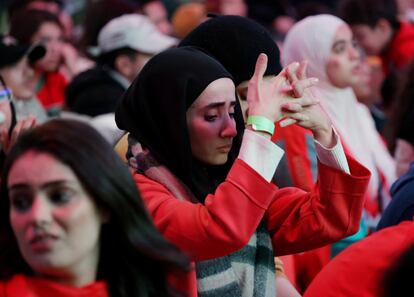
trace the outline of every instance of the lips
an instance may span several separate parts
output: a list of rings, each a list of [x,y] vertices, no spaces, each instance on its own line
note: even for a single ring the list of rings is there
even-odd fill
[[[57,236],[45,233],[43,234],[37,235],[32,238],[29,242],[31,247],[33,251],[38,252],[42,252],[49,251],[53,246],[58,238]]]
[[[225,152],[229,152],[231,149],[232,145],[230,144],[226,145],[224,145],[217,148],[219,151]]]

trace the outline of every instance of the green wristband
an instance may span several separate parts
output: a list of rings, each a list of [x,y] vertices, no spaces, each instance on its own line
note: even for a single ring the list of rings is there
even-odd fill
[[[267,118],[263,116],[248,116],[247,121],[247,125],[251,125],[253,130],[258,131],[260,131],[268,133],[273,136],[274,132],[275,126],[273,122]]]

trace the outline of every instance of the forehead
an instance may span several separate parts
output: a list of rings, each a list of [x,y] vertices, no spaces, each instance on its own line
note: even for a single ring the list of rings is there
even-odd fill
[[[358,35],[367,34],[369,34],[373,29],[369,26],[365,24],[360,24],[356,25],[353,25],[351,26],[352,30],[356,37],[358,37]]]
[[[352,39],[353,34],[352,33],[351,29],[345,24],[340,25],[336,31],[334,38],[334,42],[337,41],[341,40],[345,40]]]
[[[36,185],[40,185],[47,182],[55,180],[61,180],[76,181],[77,179],[71,168],[61,162],[50,154],[31,151],[28,151],[17,159],[12,166],[9,173],[8,184],[9,186],[17,183],[27,183]]]
[[[234,84],[232,80],[228,78],[222,78],[215,80],[208,85],[193,103],[191,107],[204,107],[212,103],[225,102],[230,102],[235,101],[235,88]]]

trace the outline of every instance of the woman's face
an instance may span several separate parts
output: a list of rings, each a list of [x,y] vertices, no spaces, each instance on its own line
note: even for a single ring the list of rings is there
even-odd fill
[[[234,83],[228,78],[222,78],[216,80],[211,83],[207,87],[187,110],[187,123],[193,156],[198,160],[209,165],[220,165],[226,163],[233,139],[237,134],[236,125],[234,116],[236,100]]]
[[[358,78],[358,70],[360,61],[359,58],[359,53],[354,44],[351,31],[347,25],[341,25],[338,29],[335,35],[330,56],[326,65],[326,70],[328,78],[333,85],[340,88],[344,88],[353,85]]]
[[[57,71],[62,61],[63,30],[55,23],[51,22],[45,22],[40,26],[38,31],[33,35],[32,39],[32,43],[36,43],[40,42],[47,48],[45,56],[36,63],[36,67],[46,72],[52,72]]]
[[[47,277],[59,278],[72,277],[80,273],[85,274],[96,273],[99,255],[99,240],[102,221],[101,215],[92,199],[85,190],[71,168],[67,166],[48,154],[28,151],[16,160],[9,173],[8,186],[10,205],[10,222],[22,255],[31,268],[37,273]]]
[[[13,65],[5,67],[0,70],[0,73],[4,79],[7,86],[13,91],[13,95],[16,99],[21,100],[27,100],[32,99],[36,92],[36,87],[34,79],[34,73],[33,69],[29,65],[28,59],[25,55],[20,61]]]

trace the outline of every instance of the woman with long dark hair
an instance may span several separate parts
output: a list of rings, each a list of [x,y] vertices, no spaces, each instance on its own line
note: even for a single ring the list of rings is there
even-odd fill
[[[7,296],[116,296],[173,296],[167,285],[167,272],[186,267],[186,258],[162,238],[154,226],[147,213],[130,173],[108,143],[93,128],[81,122],[62,120],[55,120],[36,128],[21,136],[8,155],[2,177],[0,208],[1,213],[0,234],[0,296]]]

